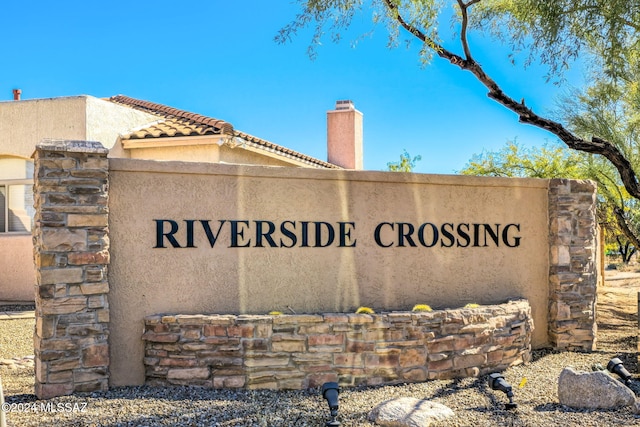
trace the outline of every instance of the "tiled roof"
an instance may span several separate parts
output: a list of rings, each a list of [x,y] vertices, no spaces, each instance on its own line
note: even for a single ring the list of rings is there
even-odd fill
[[[326,162],[242,132],[235,130],[231,124],[224,121],[201,115],[188,112],[160,104],[140,100],[121,95],[117,95],[108,99],[112,102],[128,106],[160,117],[158,122],[132,132],[122,138],[126,140],[136,140],[154,138],[198,136],[209,135],[227,135],[241,139],[243,144],[248,144],[255,148],[297,160],[319,168],[341,169],[339,166]]]

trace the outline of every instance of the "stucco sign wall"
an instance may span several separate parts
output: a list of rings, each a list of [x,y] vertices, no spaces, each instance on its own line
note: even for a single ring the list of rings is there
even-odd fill
[[[113,327],[131,329],[128,340],[120,342],[113,333],[113,344],[138,351],[138,319],[160,312],[201,313],[242,313],[263,314],[273,310],[301,313],[352,312],[362,304],[380,311],[411,309],[417,302],[441,308],[477,303],[496,303],[520,296],[531,300],[533,319],[543,325],[547,317],[548,277],[548,181],[527,179],[513,180],[451,176],[416,175],[376,172],[330,171],[203,164],[169,163],[114,159],[110,163],[110,227],[112,262],[110,269]],[[547,343],[546,328],[535,330],[534,345]],[[125,364],[130,354],[122,357]]]
[[[334,170],[321,170],[117,159],[108,159],[108,235],[101,247],[109,250],[100,259],[109,264],[108,284],[100,288],[105,294],[98,308],[93,297],[43,293],[36,305],[49,307],[40,324],[60,324],[58,302],[76,313],[100,308],[98,323],[109,323],[109,385],[131,385],[144,383],[142,328],[144,318],[161,313],[202,314],[265,314],[274,310],[290,313],[351,313],[360,305],[372,307],[378,312],[409,310],[416,304],[428,304],[436,309],[457,308],[469,303],[498,304],[513,299],[527,299],[535,327],[532,338],[533,347],[551,344],[563,348],[592,348],[594,343],[595,263],[595,187],[587,182],[560,180],[511,179]],[[64,156],[88,162],[89,168],[107,160],[103,149],[87,155],[88,147],[67,142],[58,147],[51,144],[41,148],[35,169],[49,177],[44,191],[61,191],[68,186],[69,198],[42,196],[40,210],[83,212],[97,203],[104,205],[107,196],[75,195],[83,186],[66,178],[51,188],[54,178],[66,174]],[[93,248],[94,229],[88,222],[83,246],[37,247],[35,252],[54,251],[52,260],[71,255],[86,262],[82,270],[64,273],[65,265],[40,262],[39,277],[59,277],[66,280],[94,280],[96,254],[83,252]],[[78,236],[73,214],[61,218],[50,231],[45,222],[36,231],[36,241],[45,241],[50,233]],[[56,204],[78,199],[68,208]],[[74,292],[78,285],[69,284],[66,292]],[[58,346],[62,337],[50,336]]]

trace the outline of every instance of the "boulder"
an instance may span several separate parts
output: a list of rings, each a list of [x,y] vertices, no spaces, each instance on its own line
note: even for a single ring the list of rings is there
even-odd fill
[[[432,422],[444,420],[454,415],[453,411],[447,406],[431,401],[408,397],[402,397],[388,400],[376,406],[369,414],[369,420],[381,426],[394,427],[423,427],[431,425]]]
[[[562,370],[560,375],[558,385],[558,397],[561,404],[574,408],[599,409],[612,409],[635,404],[635,396],[633,392],[621,382],[609,375],[606,371],[586,372],[578,372],[569,367]]]

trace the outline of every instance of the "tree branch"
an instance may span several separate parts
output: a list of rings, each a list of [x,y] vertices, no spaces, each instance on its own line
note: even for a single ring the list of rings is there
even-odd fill
[[[384,3],[398,23],[407,31],[424,43],[428,45],[440,57],[447,60],[453,64],[459,66],[466,61],[462,57],[446,49],[434,40],[426,36],[421,30],[409,23],[401,16],[397,6],[391,2],[393,0],[384,0]]]
[[[620,204],[619,206],[623,209],[624,207],[624,197],[616,181],[603,172],[602,171],[594,170],[595,174],[597,174],[603,177],[612,184],[613,188],[615,188],[619,198]],[[611,198],[613,198],[612,191],[608,190],[605,184],[601,182],[601,184],[609,194]]]
[[[406,21],[401,15],[396,5],[390,0],[383,1],[393,16],[402,27],[417,38],[431,47],[440,57],[461,68],[472,73],[488,90],[487,96],[517,114],[520,122],[535,126],[554,134],[570,148],[575,150],[602,155],[612,163],[618,171],[626,189],[632,197],[640,199],[640,185],[630,162],[616,146],[607,141],[594,136],[591,141],[580,138],[569,131],[560,123],[541,117],[523,103],[516,101],[507,95],[494,80],[487,75],[480,64],[475,61],[467,50],[469,50],[467,41],[466,26],[462,26],[465,32],[461,32],[461,42],[465,51],[466,59],[448,50],[428,37],[419,29]],[[463,21],[469,7],[480,0],[472,0],[465,4],[461,0],[457,0],[463,14]]]
[[[467,60],[472,60],[471,54],[467,39],[468,19],[468,15],[467,10],[474,2],[466,4],[461,0],[457,0],[461,13],[462,20],[461,25],[460,40]]]
[[[618,224],[623,233],[633,244],[636,248],[640,248],[640,241],[633,232],[630,228],[627,222],[623,212],[622,208],[616,206],[613,210]]]

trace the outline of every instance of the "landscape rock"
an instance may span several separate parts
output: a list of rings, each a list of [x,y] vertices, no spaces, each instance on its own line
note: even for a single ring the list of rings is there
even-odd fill
[[[599,409],[612,409],[635,404],[635,396],[633,392],[621,382],[611,376],[606,371],[586,372],[577,372],[573,368],[567,367],[561,372],[558,383],[558,397],[561,404],[574,408]]]
[[[26,356],[20,358],[17,357],[9,359],[0,359],[0,367],[6,367],[10,369],[33,368],[34,366],[34,355]]]
[[[369,420],[379,425],[389,427],[423,427],[431,425],[435,421],[441,421],[454,416],[454,412],[447,406],[427,400],[408,397],[402,397],[388,400],[376,406],[369,414]]]

